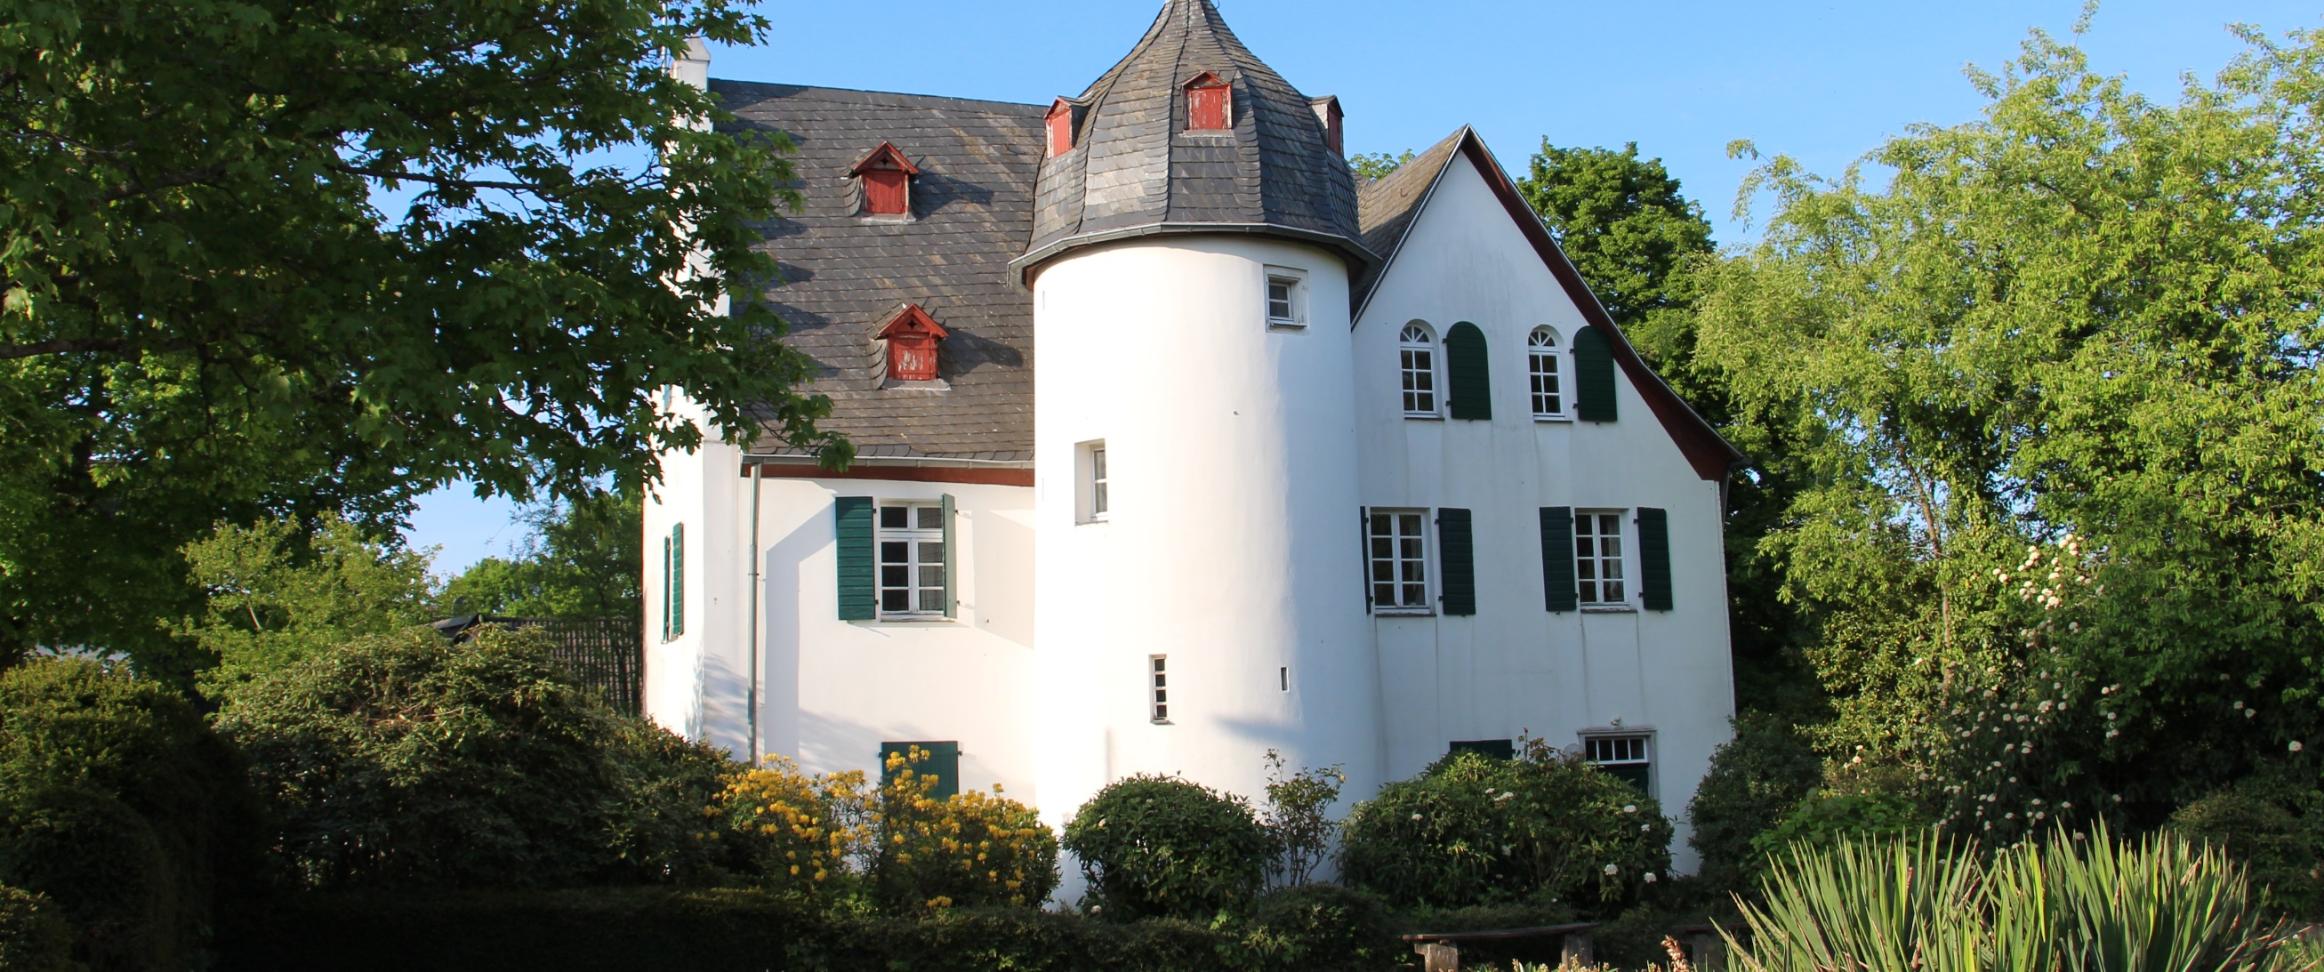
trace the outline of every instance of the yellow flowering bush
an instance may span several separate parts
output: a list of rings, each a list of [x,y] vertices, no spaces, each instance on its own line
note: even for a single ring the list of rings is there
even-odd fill
[[[873,862],[874,890],[881,908],[909,912],[984,905],[1039,906],[1059,883],[1056,839],[1032,808],[994,792],[963,792],[945,798],[934,795],[940,781],[916,769],[929,755],[914,746],[906,752],[889,755],[886,783],[879,790],[876,808],[877,856]]]
[[[862,862],[871,858],[875,834],[864,773],[850,772],[809,776],[787,759],[771,756],[765,765],[740,775],[723,792],[720,802],[705,812],[725,824],[722,838],[735,842],[734,852],[759,872],[768,889],[811,899],[828,899],[852,892]]]

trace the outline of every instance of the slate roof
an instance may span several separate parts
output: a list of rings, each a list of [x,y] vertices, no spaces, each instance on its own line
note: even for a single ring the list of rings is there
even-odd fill
[[[1045,107],[915,95],[714,80],[711,89],[737,117],[731,128],[786,133],[798,149],[791,157],[804,205],[770,224],[761,247],[776,256],[783,277],[760,296],[790,328],[785,341],[820,364],[820,375],[803,391],[830,396],[835,408],[822,427],[847,435],[863,458],[1031,461],[1033,453],[1033,340],[1031,295],[1015,283],[1009,264],[1031,234],[1033,192],[1042,149]],[[886,387],[884,347],[875,337],[905,303],[917,304],[951,333],[940,350],[940,382],[927,387]],[[860,187],[848,170],[884,142],[893,143],[920,171],[911,183],[911,219],[861,216]],[[755,451],[790,452],[769,438]]]
[[[1463,127],[1385,176],[1366,181],[1357,188],[1361,243],[1381,259],[1359,270],[1351,279],[1351,298],[1354,306],[1361,308],[1392,258],[1437,179],[1471,129]]]
[[[1228,227],[1310,238],[1342,250],[1357,264],[1371,258],[1359,243],[1355,188],[1345,159],[1330,147],[1313,103],[1238,41],[1210,0],[1169,0],[1154,23],[1128,55],[1071,102],[1081,109],[1072,150],[1042,163],[1035,219],[1029,247],[1018,264],[1029,267],[1075,245],[1153,232],[1214,232]],[[1186,132],[1184,86],[1209,72],[1230,84],[1231,132]]]

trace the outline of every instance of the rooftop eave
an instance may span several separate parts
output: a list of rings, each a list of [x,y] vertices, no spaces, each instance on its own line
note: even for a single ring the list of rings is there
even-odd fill
[[[1160,222],[1065,237],[1034,248],[1010,263],[1018,286],[1026,286],[1032,274],[1039,266],[1071,249],[1148,237],[1170,235],[1257,235],[1278,237],[1321,245],[1338,253],[1349,263],[1350,270],[1379,261],[1380,257],[1346,235],[1265,223]]]

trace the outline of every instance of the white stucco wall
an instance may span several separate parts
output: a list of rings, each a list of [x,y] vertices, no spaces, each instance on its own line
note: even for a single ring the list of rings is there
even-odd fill
[[[1479,607],[1474,617],[1376,617],[1382,679],[1391,688],[1387,716],[1387,773],[1406,777],[1445,753],[1450,741],[1531,735],[1570,747],[1586,729],[1653,731],[1656,793],[1667,814],[1680,819],[1715,747],[1727,738],[1733,712],[1719,484],[1700,479],[1626,377],[1617,372],[1618,422],[1538,422],[1531,416],[1526,339],[1540,324],[1554,327],[1566,348],[1585,320],[1465,156],[1457,154],[1355,329],[1355,354],[1362,502],[1371,507],[1462,508],[1473,510]],[[1538,508],[1625,509],[1654,506],[1669,511],[1675,611],[1549,613],[1544,602]],[[1398,333],[1413,319],[1427,321],[1440,338],[1455,322],[1473,322],[1487,334],[1493,396],[1491,421],[1407,420],[1400,396]],[[1635,604],[1639,576],[1635,522],[1624,516],[1629,590]],[[1674,853],[1691,870],[1684,819]]]
[[[1342,259],[1322,249],[1253,236],[1170,236],[1079,250],[1045,267],[1036,279],[1037,406],[1036,631],[1045,706],[1043,812],[1060,821],[1103,783],[1136,773],[1175,773],[1255,797],[1263,791],[1266,750],[1278,749],[1292,766],[1344,765],[1352,794],[1367,793],[1380,782],[1378,681],[1358,587],[1354,428],[1350,387],[1346,272]],[[1107,522],[1077,523],[1078,448],[1096,439],[1107,444],[1112,501]],[[1263,300],[1268,266],[1305,273],[1305,327],[1269,328]],[[1150,721],[1148,663],[1156,653],[1169,658],[1169,723]]]

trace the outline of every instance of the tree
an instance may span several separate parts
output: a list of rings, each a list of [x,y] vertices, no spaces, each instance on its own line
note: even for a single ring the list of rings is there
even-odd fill
[[[277,519],[247,527],[225,526],[183,549],[190,579],[207,593],[202,611],[181,621],[175,630],[202,653],[207,664],[201,679],[213,698],[250,679],[267,674],[358,637],[392,632],[429,621],[434,593],[427,555],[391,548],[367,536],[356,523],[328,517],[311,536],[297,524]]]
[[[197,662],[155,624],[195,605],[176,551],[216,523],[342,513],[376,528],[396,521],[416,493],[461,477],[499,494],[580,493],[598,477],[647,478],[650,453],[772,425],[792,444],[844,462],[847,447],[813,427],[828,404],[792,393],[811,365],[775,340],[781,325],[755,301],[722,312],[720,279],[744,293],[774,270],[758,228],[789,195],[779,146],[704,130],[716,102],[663,70],[693,35],[740,45],[764,38],[769,24],[738,0],[452,0],[420,6],[386,0],[94,0],[16,8],[0,43],[0,195],[0,625],[0,656],[38,645],[125,649],[149,670],[182,674]],[[683,389],[690,409],[665,408],[662,388]]]
[[[1773,200],[1765,242],[1714,270],[1702,301],[1700,355],[1727,380],[1739,411],[1787,434],[1806,480],[1769,544],[1782,552],[1786,596],[1814,606],[1822,620],[1817,667],[1841,708],[1824,741],[1872,762],[1923,766],[1961,823],[2053,812],[2068,789],[2103,795],[2140,823],[2324,731],[2324,381],[2324,322],[2324,115],[2324,32],[2274,41],[2248,32],[2249,52],[2212,84],[2189,82],[2175,104],[2155,103],[2090,70],[2082,50],[2037,33],[2003,74],[1973,76],[1991,101],[1978,122],[1914,128],[1867,157],[1891,177],[1875,184],[1861,168],[1824,180],[1776,157],[1745,188]]]
[[[532,531],[516,559],[487,558],[451,580],[440,597],[445,611],[541,618],[642,618],[643,614],[642,545],[642,494],[632,489],[595,492],[576,499],[533,507],[524,516]]]
[[[1355,154],[1348,159],[1352,171],[1359,181],[1367,181],[1385,177],[1416,157],[1412,150],[1407,149],[1398,154],[1385,153]]]

